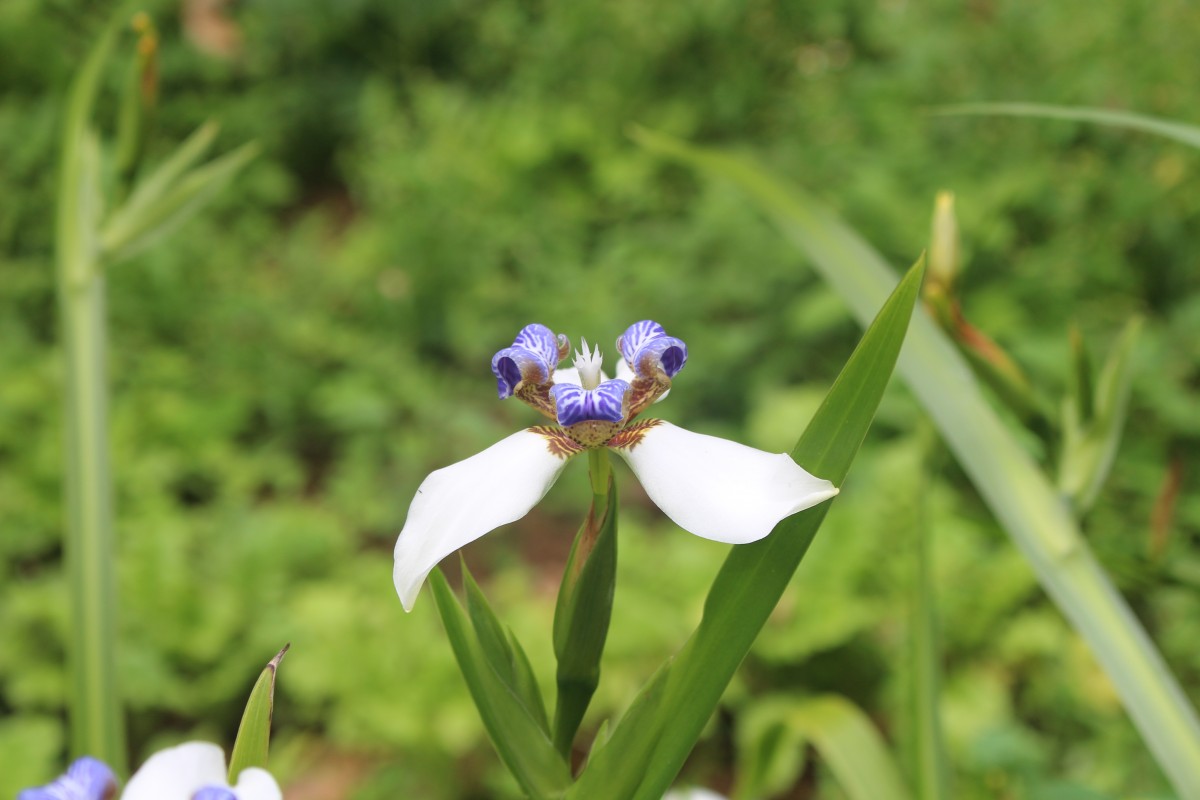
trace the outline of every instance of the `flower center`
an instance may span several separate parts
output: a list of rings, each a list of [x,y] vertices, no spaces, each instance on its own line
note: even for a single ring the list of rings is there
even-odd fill
[[[582,388],[589,391],[598,388],[601,382],[601,368],[603,359],[598,346],[590,351],[586,339],[581,339],[582,351],[575,351],[574,365],[578,371]]]

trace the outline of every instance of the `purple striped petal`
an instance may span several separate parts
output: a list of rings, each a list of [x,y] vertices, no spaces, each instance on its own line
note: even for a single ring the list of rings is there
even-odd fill
[[[191,800],[238,800],[236,794],[228,788],[216,786],[207,786],[202,788],[193,795]]]
[[[626,362],[637,375],[645,377],[652,377],[660,367],[669,378],[673,378],[687,362],[687,346],[682,340],[667,335],[664,328],[659,324],[649,319],[631,325],[617,341],[617,346]]]
[[[560,425],[567,427],[581,422],[593,420],[609,422],[621,422],[624,415],[623,402],[631,385],[624,380],[614,379],[603,382],[599,387],[590,391],[573,384],[557,384],[550,389],[556,404],[557,418]]]
[[[109,800],[116,797],[117,786],[115,775],[109,767],[99,760],[89,757],[82,757],[73,762],[66,773],[50,784],[42,787],[27,789],[18,794],[17,800]]]
[[[548,327],[535,323],[527,326],[520,331],[511,347],[505,348],[496,353],[492,360],[492,370],[497,379],[498,396],[503,399],[512,395],[518,383],[523,380],[542,385],[549,381],[566,345],[566,337],[562,335],[556,337]]]

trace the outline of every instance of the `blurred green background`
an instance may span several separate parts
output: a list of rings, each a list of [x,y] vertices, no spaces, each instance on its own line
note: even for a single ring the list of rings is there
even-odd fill
[[[184,737],[231,743],[244,698],[263,663],[290,640],[278,690],[273,766],[293,798],[478,798],[515,796],[477,720],[428,596],[405,616],[390,584],[391,547],[423,475],[535,421],[526,407],[496,401],[488,359],[531,320],[606,347],[631,321],[653,317],[690,344],[691,356],[660,416],[769,450],[788,450],[859,335],[840,302],[738,192],[647,155],[624,135],[629,122],[753,156],[826,200],[900,268],[926,247],[934,192],[955,190],[963,239],[965,311],[1056,397],[1068,383],[1068,329],[1073,321],[1100,354],[1134,312],[1147,316],[1126,437],[1104,494],[1084,523],[1088,538],[1195,701],[1200,699],[1200,472],[1200,198],[1197,153],[1160,139],[1072,123],[928,116],[936,103],[1016,99],[1120,108],[1195,121],[1200,6],[1185,0],[1032,3],[874,0],[640,2],[499,0],[154,0],[148,4],[162,33],[162,93],[151,162],[208,117],[222,122],[219,150],[257,139],[264,152],[201,218],[110,274],[112,425],[119,547],[120,663],[135,759]],[[906,632],[917,497],[928,498],[945,654],[943,714],[957,797],[1165,797],[1164,782],[1102,674],[951,460],[937,475],[920,475],[924,415],[898,383],[817,541],[685,774],[724,791],[736,773],[738,722],[771,697],[834,691],[855,700],[902,752]],[[65,759],[60,391],[51,248],[58,134],[65,86],[112,7],[97,0],[4,0],[0,8],[0,795],[53,777]],[[602,684],[588,729],[618,709],[697,622],[704,592],[727,548],[674,530],[625,472],[618,595]],[[549,623],[560,570],[589,492],[578,464],[531,516],[465,551],[502,617],[517,630],[549,687],[553,678]],[[842,797],[820,763],[796,753],[793,798]],[[1155,517],[1156,497],[1179,478],[1174,515]],[[110,124],[121,70],[112,69],[100,124]]]

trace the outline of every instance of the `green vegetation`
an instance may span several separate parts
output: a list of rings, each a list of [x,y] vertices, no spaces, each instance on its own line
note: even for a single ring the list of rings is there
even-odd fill
[[[143,163],[148,174],[209,118],[219,121],[212,153],[257,141],[261,152],[196,218],[107,271],[109,410],[119,600],[117,665],[134,764],[166,743],[204,737],[230,749],[255,669],[292,642],[276,691],[270,767],[283,780],[362,800],[520,796],[490,748],[427,589],[411,615],[403,614],[390,582],[391,548],[416,486],[427,473],[535,421],[524,407],[496,402],[487,359],[535,319],[576,337],[652,316],[690,344],[690,362],[656,415],[778,452],[793,445],[861,334],[840,297],[738,189],[661,158],[629,139],[630,123],[754,159],[833,209],[899,272],[927,247],[935,193],[953,189],[959,221],[962,313],[1017,363],[1037,397],[1020,413],[987,396],[1033,462],[1057,475],[1059,401],[1084,383],[1072,325],[1094,360],[1093,385],[1133,316],[1144,318],[1133,352],[1127,425],[1106,480],[1081,519],[1081,533],[1194,704],[1200,699],[1200,476],[1200,268],[1200,150],[1142,132],[1067,119],[930,115],[933,106],[995,100],[1095,106],[1193,122],[1199,10],[1186,3],[1072,2],[1041,6],[846,0],[670,3],[419,0],[232,4],[222,18],[158,0],[146,4],[159,32],[159,100]],[[933,579],[948,797],[1168,797],[1166,780],[1087,645],[1070,627],[956,461],[930,457],[930,425],[912,391],[894,380],[843,490],[682,774],[727,793],[740,780],[799,797],[840,797],[837,737],[820,723],[862,709],[914,788],[930,768],[913,713],[912,636],[929,636],[913,584],[926,569]],[[59,146],[69,84],[112,9],[99,0],[8,0],[0,4],[0,540],[0,797],[58,774],[68,747],[60,346],[53,263]],[[678,533],[616,466],[622,503],[616,591],[600,682],[576,742],[586,744],[693,629],[728,548]],[[542,688],[555,685],[552,625],[558,581],[591,486],[577,463],[530,517],[464,551],[496,614],[522,642]],[[96,122],[118,128],[123,70],[104,74]],[[135,35],[118,38],[116,63],[133,59]],[[921,567],[920,527],[927,533],[931,563]]]

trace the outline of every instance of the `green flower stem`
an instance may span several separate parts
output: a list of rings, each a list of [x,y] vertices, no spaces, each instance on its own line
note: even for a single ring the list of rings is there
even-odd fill
[[[603,448],[588,449],[589,473],[596,508],[604,508],[608,492],[610,468],[608,449]]]
[[[572,546],[556,605],[553,640],[557,663],[556,682],[558,692],[552,730],[552,738],[557,751],[566,758],[570,755],[574,740],[600,679],[600,664],[610,622],[616,575],[617,539],[617,501],[607,450],[599,448],[589,450],[589,463],[593,494],[593,502]]]

